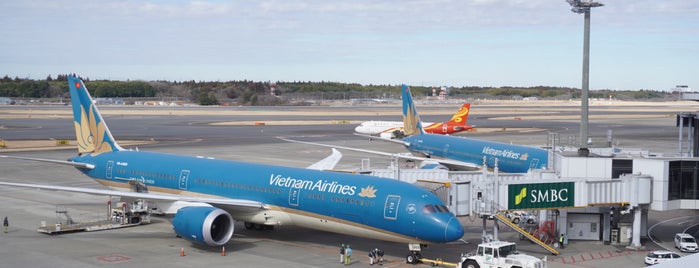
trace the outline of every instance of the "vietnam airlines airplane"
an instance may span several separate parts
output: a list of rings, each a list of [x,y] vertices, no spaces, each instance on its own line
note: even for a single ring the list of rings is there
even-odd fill
[[[74,77],[68,77],[79,154],[66,161],[9,156],[4,157],[43,161],[74,166],[82,173],[111,189],[106,190],[21,183],[0,182],[0,185],[118,196],[125,198],[142,199],[156,202],[160,211],[174,214],[172,222],[176,234],[195,243],[216,246],[224,245],[230,240],[234,231],[234,220],[244,221],[246,226],[266,226],[295,225],[314,229],[388,241],[417,244],[443,243],[460,239],[465,231],[455,216],[436,195],[420,187],[401,181],[362,175],[195,157],[123,149],[115,140],[81,80]]]
[[[544,149],[456,136],[442,135],[427,133],[424,130],[408,87],[402,85],[404,129],[406,137],[401,140],[378,138],[377,139],[403,144],[414,155],[396,154],[371,150],[299,141],[283,139],[289,141],[318,145],[401,158],[422,161],[435,162],[452,169],[478,169],[484,166],[492,169],[497,166],[500,171],[510,173],[525,173],[532,169],[545,169],[548,163],[548,152]],[[431,167],[435,165],[426,165]]]
[[[467,124],[468,115],[470,110],[470,103],[464,103],[457,112],[453,115],[449,121],[438,123],[425,123],[424,131],[428,133],[441,134],[451,134],[472,129],[473,127]],[[401,121],[365,121],[355,128],[355,132],[366,135],[377,135],[383,138],[402,138],[404,123]]]

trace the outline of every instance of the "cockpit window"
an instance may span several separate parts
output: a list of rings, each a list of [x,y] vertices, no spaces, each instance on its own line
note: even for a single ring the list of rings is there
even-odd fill
[[[449,210],[446,206],[442,205],[436,205],[437,211],[442,212],[447,212],[448,214]]]
[[[444,213],[449,213],[449,209],[446,206],[442,205],[425,205],[423,208],[423,212],[429,214],[437,212]]]

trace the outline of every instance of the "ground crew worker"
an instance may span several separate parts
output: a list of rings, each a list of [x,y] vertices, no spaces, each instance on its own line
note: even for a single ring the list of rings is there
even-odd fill
[[[341,244],[340,251],[340,262],[341,264],[345,262],[345,245],[343,244]]]
[[[559,238],[559,244],[561,249],[564,249],[565,246],[564,243],[565,234],[561,234]]]
[[[347,245],[345,251],[345,265],[349,265],[351,264],[351,260],[352,250],[350,247],[350,245]]]
[[[3,231],[4,233],[8,233],[8,229],[9,225],[8,218],[6,217],[4,217],[3,224]]]
[[[383,258],[384,254],[383,250],[382,250],[378,248],[375,249],[376,253],[376,257],[378,260],[379,265],[383,265],[384,260]]]
[[[370,263],[370,265],[373,265],[376,257],[377,255],[375,249],[371,249],[368,254]]]

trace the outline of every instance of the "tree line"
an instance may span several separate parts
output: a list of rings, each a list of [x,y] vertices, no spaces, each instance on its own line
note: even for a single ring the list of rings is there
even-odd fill
[[[308,105],[310,100],[389,99],[401,99],[400,85],[364,85],[353,83],[299,81],[287,82],[264,82],[243,80],[222,82],[194,81],[124,81],[96,80],[80,77],[85,83],[91,95],[96,98],[134,98],[157,99],[173,99],[205,105],[227,104],[232,105]],[[581,90],[576,88],[543,86],[525,87],[484,87],[468,86],[466,87],[451,87],[448,91],[449,98],[476,99],[510,99],[527,98],[550,99],[575,99],[581,97]],[[49,76],[41,80],[4,77],[0,78],[0,97],[21,98],[69,98],[67,78],[76,74],[60,74],[55,77]],[[665,100],[677,98],[670,92],[641,89],[636,91],[593,90],[589,94],[590,98],[612,98],[627,100],[639,99],[648,100]],[[416,97],[433,95],[433,87],[411,86],[411,90]],[[441,89],[435,89],[438,94]]]

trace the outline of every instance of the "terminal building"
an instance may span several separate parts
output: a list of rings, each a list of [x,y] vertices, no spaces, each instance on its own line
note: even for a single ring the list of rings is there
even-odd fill
[[[486,220],[495,220],[510,227],[554,254],[558,254],[555,246],[560,235],[565,234],[569,240],[602,241],[606,244],[626,245],[632,248],[642,248],[640,237],[646,237],[648,210],[661,211],[684,209],[699,209],[699,132],[696,127],[699,123],[696,114],[677,114],[679,133],[680,153],[671,155],[652,154],[646,151],[626,150],[619,148],[592,148],[588,157],[578,156],[576,148],[549,146],[549,168],[540,170],[534,170],[521,174],[501,173],[496,170],[462,171],[450,171],[446,169],[420,169],[401,167],[397,164],[385,169],[369,169],[372,175],[397,179],[421,185],[439,195],[456,215],[483,219],[484,241],[489,237],[496,239],[498,224],[494,224],[493,235],[486,235]]]

